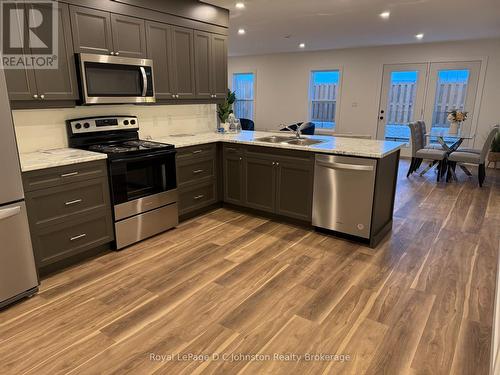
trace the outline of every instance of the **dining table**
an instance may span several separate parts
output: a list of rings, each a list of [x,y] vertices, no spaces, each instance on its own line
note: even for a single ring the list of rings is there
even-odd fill
[[[455,134],[450,134],[447,130],[437,129],[433,129],[424,135],[431,141],[435,138],[448,155],[457,150],[461,146],[464,141],[474,139],[474,136],[459,132]],[[472,176],[471,172],[464,165],[460,164],[458,165],[467,176]]]

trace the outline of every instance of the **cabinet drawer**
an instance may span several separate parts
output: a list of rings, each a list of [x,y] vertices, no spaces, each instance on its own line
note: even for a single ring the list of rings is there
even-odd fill
[[[63,185],[65,184],[87,180],[94,178],[107,176],[107,165],[105,160],[99,160],[99,161],[76,164],[27,172],[23,173],[23,181],[24,189],[26,192]]]
[[[179,161],[177,165],[177,173],[178,185],[181,186],[184,184],[208,178],[214,176],[215,166],[215,159],[213,158],[199,160],[198,159]]]
[[[30,221],[33,225],[42,226],[57,222],[63,221],[74,215],[105,207],[109,210],[109,196],[107,179],[100,178],[49,188],[26,193],[26,201],[29,208]]]
[[[210,205],[216,202],[216,186],[214,182],[210,180],[210,182],[181,190],[179,197],[179,213],[181,214]]]
[[[196,146],[185,147],[177,149],[177,160],[179,161],[187,159],[193,157],[201,158],[202,157],[215,157],[215,153],[216,145],[212,143],[210,144],[204,144]]]
[[[237,155],[242,155],[245,150],[246,149],[242,146],[234,145],[230,145],[224,144],[223,148],[223,152],[224,156]]]
[[[34,237],[35,246],[34,247],[38,265],[40,267],[68,258],[82,252],[96,247],[103,244],[113,241],[113,230],[111,217],[105,209],[101,211],[75,220],[69,220],[61,224],[47,227],[38,231]]]

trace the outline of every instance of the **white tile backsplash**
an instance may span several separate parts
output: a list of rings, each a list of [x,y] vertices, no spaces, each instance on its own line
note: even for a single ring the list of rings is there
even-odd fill
[[[19,151],[23,153],[49,149],[68,147],[65,120],[74,118],[109,115],[136,115],[139,120],[141,139],[149,136],[153,138],[182,133],[200,133],[216,130],[216,104],[194,104],[192,105],[162,105],[146,106],[126,105],[104,106],[83,106],[71,108],[34,110],[12,110]]]

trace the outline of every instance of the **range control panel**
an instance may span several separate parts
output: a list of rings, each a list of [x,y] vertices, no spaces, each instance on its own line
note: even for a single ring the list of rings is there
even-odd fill
[[[127,130],[138,130],[139,128],[137,116],[104,116],[102,117],[82,118],[78,119],[68,120],[68,123],[73,134],[78,134],[104,131]]]

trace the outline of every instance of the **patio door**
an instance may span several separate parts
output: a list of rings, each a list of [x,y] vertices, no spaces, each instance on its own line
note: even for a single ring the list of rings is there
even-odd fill
[[[384,65],[382,89],[379,112],[377,132],[377,138],[382,139],[400,141],[408,141],[410,137],[410,132],[408,127],[408,123],[422,119],[424,112],[426,86],[428,66],[427,62],[420,64],[408,64]]]
[[[470,62],[436,63],[430,63],[428,90],[425,107],[424,118],[428,130],[433,129],[446,131],[450,125],[447,120],[447,116],[449,112],[455,109],[469,112],[468,120],[462,124],[461,134],[467,135],[471,135],[471,127],[477,92],[481,65],[481,61],[474,61]]]

